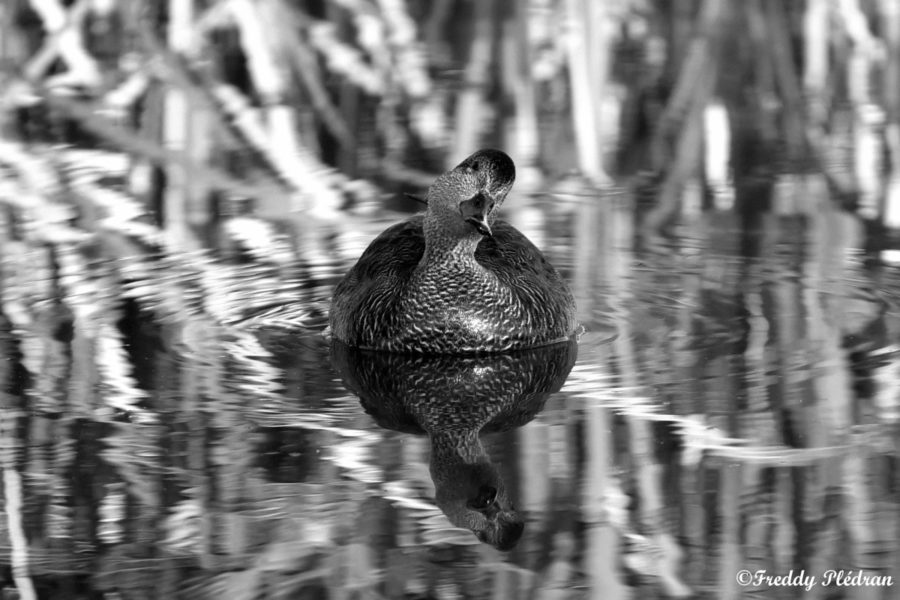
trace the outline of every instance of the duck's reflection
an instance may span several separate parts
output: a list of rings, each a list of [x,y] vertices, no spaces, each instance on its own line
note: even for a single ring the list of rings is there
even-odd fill
[[[498,471],[483,447],[479,434],[506,430],[521,426],[533,419],[543,407],[548,395],[561,388],[576,359],[577,346],[574,341],[513,353],[465,357],[455,356],[413,356],[353,349],[335,340],[332,346],[332,361],[347,387],[359,397],[362,405],[381,427],[409,433],[428,434],[432,447],[430,470],[435,487],[437,504],[455,526],[468,528],[482,540],[502,550],[512,549],[523,533],[523,519],[515,510]]]

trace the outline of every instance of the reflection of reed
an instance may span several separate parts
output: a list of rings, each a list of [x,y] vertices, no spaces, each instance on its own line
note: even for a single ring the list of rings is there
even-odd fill
[[[38,596],[31,575],[29,542],[26,532],[24,517],[25,513],[25,497],[23,482],[18,463],[25,450],[25,442],[18,433],[21,429],[22,407],[18,406],[18,398],[12,393],[19,387],[16,369],[18,363],[16,342],[11,333],[9,325],[5,318],[0,317],[0,391],[0,444],[0,465],[4,503],[5,521],[2,531],[9,544],[9,561],[12,578],[18,591],[24,600],[36,600]]]
[[[615,321],[617,332],[611,353],[588,345],[569,382],[569,392],[590,400],[584,414],[587,450],[609,466],[590,466],[583,483],[595,507],[612,511],[616,486],[635,495],[635,505],[613,522],[613,535],[595,543],[620,544],[628,566],[644,576],[660,577],[671,594],[687,593],[679,574],[691,588],[740,593],[733,576],[740,567],[781,572],[801,567],[821,572],[838,564],[867,564],[874,574],[886,574],[883,558],[874,548],[896,557],[896,549],[877,532],[895,526],[898,515],[895,501],[889,509],[878,501],[890,479],[864,476],[892,450],[870,437],[848,435],[858,424],[859,398],[851,394],[851,367],[844,344],[851,338],[858,348],[885,343],[860,337],[875,335],[884,304],[870,291],[854,255],[861,242],[853,218],[818,206],[815,199],[804,198],[805,184],[781,192],[795,195],[800,206],[810,206],[810,217],[769,216],[763,229],[736,235],[736,230],[693,228],[690,249],[699,248],[703,258],[695,263],[677,255],[642,253],[635,257],[649,268],[634,270],[624,281],[596,280],[599,288],[616,290],[609,303],[621,307],[619,298],[634,299]],[[623,415],[628,444],[627,454],[604,451],[612,425],[596,412],[611,409]],[[655,448],[668,437],[655,423],[671,423],[676,455],[667,457]],[[597,570],[603,568],[604,547],[587,548]],[[654,569],[639,566],[644,552],[655,557]],[[814,546],[817,551],[799,565],[795,557]],[[628,477],[610,476],[626,460]],[[635,540],[643,538],[646,549],[635,551]],[[864,552],[848,552],[848,539]],[[723,215],[710,215],[721,224],[729,220]],[[842,518],[846,527],[843,531],[834,519]],[[601,252],[623,254],[606,246]],[[682,548],[674,542],[686,535]],[[674,476],[678,485],[664,483]]]
[[[236,327],[291,323],[289,315],[265,310],[246,322],[242,309],[271,294],[273,270],[235,269],[206,260],[158,271],[135,259],[121,263],[132,278],[122,283],[76,253],[58,260],[65,274],[59,291],[49,290],[53,269],[47,253],[30,254],[33,270],[5,267],[4,307],[11,313],[14,377],[28,387],[29,410],[23,440],[23,490],[31,575],[37,583],[102,569],[102,589],[188,588],[197,597],[230,589],[291,591],[349,585],[358,590],[406,590],[453,583],[467,569],[478,569],[484,589],[514,595],[534,585],[547,592],[578,585],[612,585],[611,594],[625,594],[632,587],[678,595],[686,585],[700,593],[723,586],[733,564],[788,570],[799,553],[816,569],[851,563],[876,573],[888,572],[898,550],[887,534],[897,527],[895,444],[888,412],[868,403],[870,392],[852,387],[851,371],[878,370],[880,389],[896,392],[895,378],[880,370],[891,357],[890,318],[853,251],[859,240],[846,216],[818,210],[812,219],[773,217],[752,244],[725,228],[693,229],[684,247],[665,254],[627,252],[631,214],[611,204],[595,223],[611,229],[593,243],[602,260],[575,270],[585,295],[599,296],[586,314],[582,353],[567,386],[537,421],[502,438],[501,453],[519,468],[517,487],[528,495],[529,534],[504,564],[482,560],[471,533],[450,529],[429,498],[425,447],[367,427],[355,400],[339,393],[321,361],[327,344],[320,337],[261,329],[253,335]],[[97,288],[134,297],[117,311]],[[71,547],[103,555],[102,559],[71,559]],[[839,390],[817,383],[824,375],[849,387]],[[70,310],[52,309],[55,295],[69,299]],[[315,305],[307,308],[301,323],[315,322]],[[172,557],[146,558],[147,553],[161,548]],[[602,334],[603,325],[617,327],[617,339]]]

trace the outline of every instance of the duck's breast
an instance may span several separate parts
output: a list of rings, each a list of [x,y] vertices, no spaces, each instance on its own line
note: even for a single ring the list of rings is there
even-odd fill
[[[493,223],[494,237],[482,240],[475,253],[475,261],[449,261],[420,266],[425,246],[421,217],[415,217],[386,230],[374,240],[335,290],[331,314],[331,327],[334,336],[351,346],[405,352],[455,354],[494,352],[538,346],[563,339],[575,331],[574,301],[564,281],[534,245],[512,226],[502,221]]]
[[[492,225],[493,237],[482,240],[475,253],[476,260],[498,279],[503,287],[509,290],[519,310],[522,321],[518,326],[523,330],[530,330],[532,338],[541,339],[543,343],[571,335],[575,328],[575,306],[574,299],[565,281],[532,242],[514,227],[505,221],[497,221]]]

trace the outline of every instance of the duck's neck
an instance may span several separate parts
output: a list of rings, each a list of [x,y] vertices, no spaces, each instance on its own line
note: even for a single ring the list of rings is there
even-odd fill
[[[472,264],[477,264],[474,258],[474,253],[482,237],[479,233],[465,223],[460,223],[460,227],[456,228],[449,226],[433,214],[426,214],[423,225],[425,237],[425,251],[423,257],[423,264],[437,264],[448,262],[459,265]]]
[[[458,527],[466,527],[475,531],[481,531],[486,528],[485,517],[469,507],[469,501],[478,496],[480,488],[489,487],[494,489],[500,498],[505,498],[504,487],[497,468],[491,461],[480,439],[478,429],[430,432],[430,437],[432,449],[429,470],[435,486],[435,501],[452,523]]]
[[[432,445],[432,464],[473,464],[481,462],[490,462],[480,439],[480,428],[471,428],[442,428],[428,432]]]

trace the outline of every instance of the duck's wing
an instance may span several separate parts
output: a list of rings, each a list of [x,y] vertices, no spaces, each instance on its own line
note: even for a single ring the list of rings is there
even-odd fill
[[[422,215],[418,215],[405,221],[396,224],[385,230],[371,242],[348,274],[345,280],[354,279],[360,282],[386,277],[408,274],[420,262],[425,246]]]
[[[331,315],[332,333],[339,339],[354,346],[360,342],[360,335],[365,331],[369,335],[378,335],[372,329],[388,323],[392,307],[422,256],[425,245],[421,216],[417,216],[388,228],[372,241],[355,264],[334,289]]]
[[[483,239],[476,250],[475,257],[482,265],[493,273],[516,294],[523,306],[529,307],[533,324],[540,329],[570,333],[575,329],[575,308],[574,299],[565,281],[534,244],[514,227],[505,221],[497,220],[491,225],[493,237]]]
[[[505,221],[497,220],[491,225],[493,236],[482,240],[476,250],[475,257],[484,266],[493,272],[504,281],[515,280],[525,277],[529,279],[534,278],[541,281],[562,281],[561,277],[536,246],[522,233]]]

